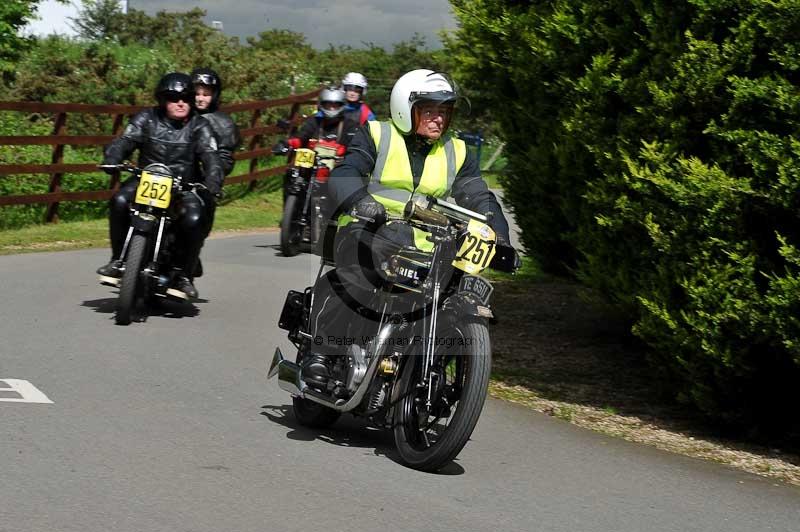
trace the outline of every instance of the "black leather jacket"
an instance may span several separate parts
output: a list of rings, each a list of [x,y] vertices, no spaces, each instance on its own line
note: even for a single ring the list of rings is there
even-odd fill
[[[331,120],[315,115],[307,119],[302,125],[295,136],[301,139],[303,146],[307,145],[310,139],[330,138],[345,146],[349,144],[359,126],[358,120],[344,113],[341,118]]]
[[[152,108],[141,112],[133,117],[121,135],[109,144],[105,150],[104,164],[117,164],[129,158],[135,149],[139,150],[138,166],[143,167],[152,163],[161,163],[169,167],[175,174],[183,177],[185,182],[203,182],[212,193],[217,193],[221,188],[224,176],[215,138],[212,128],[206,119],[192,112],[188,121],[184,122],[168,119],[159,108]],[[203,175],[198,175],[198,160],[202,165]]]
[[[218,150],[224,173],[226,177],[233,169],[235,163],[233,154],[241,143],[241,138],[239,130],[237,126],[229,115],[221,111],[208,112],[201,113],[201,116],[207,120],[211,126],[218,144]]]

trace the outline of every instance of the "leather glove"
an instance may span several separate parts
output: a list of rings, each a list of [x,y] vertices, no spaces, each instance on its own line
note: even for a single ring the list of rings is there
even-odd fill
[[[498,234],[496,236],[496,241],[497,259],[501,261],[515,271],[521,267],[521,258],[518,252],[510,243],[505,236]],[[513,252],[513,258],[510,257]]]
[[[221,186],[217,183],[207,183],[205,184],[208,194],[216,198],[221,197]]]
[[[381,225],[385,223],[387,219],[385,207],[371,196],[372,195],[367,194],[355,203],[352,207],[350,212],[354,217],[371,219],[371,223],[377,225]]]
[[[510,243],[506,237],[500,234],[496,234],[496,245],[498,246],[511,247]]]
[[[286,140],[279,140],[276,144],[272,146],[272,153],[276,155],[281,155],[285,154],[289,151],[289,147]]]
[[[102,168],[102,169],[106,174],[110,175],[114,175],[114,174],[119,172],[120,171],[116,168]],[[114,165],[118,163],[104,161],[100,164],[105,165]]]

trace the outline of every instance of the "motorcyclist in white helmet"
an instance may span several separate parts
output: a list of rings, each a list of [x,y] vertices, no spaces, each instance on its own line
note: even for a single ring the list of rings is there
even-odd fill
[[[359,124],[362,125],[368,121],[377,119],[371,109],[363,100],[367,92],[368,83],[366,78],[361,73],[355,72],[348,72],[342,80],[342,88],[345,92],[347,101],[345,112],[350,115],[356,118]]]
[[[357,131],[341,164],[332,171],[329,181],[329,194],[340,215],[334,247],[335,269],[320,278],[314,289],[315,309],[311,322],[315,328],[311,332],[316,340],[313,353],[303,358],[303,379],[317,386],[325,386],[329,377],[333,357],[341,352],[336,348],[347,340],[339,338],[348,320],[370,315],[367,302],[381,281],[377,266],[402,247],[412,246],[425,250],[406,224],[385,224],[387,213],[400,216],[405,205],[412,197],[429,195],[439,198],[452,197],[461,206],[486,215],[497,236],[498,253],[517,254],[509,245],[509,227],[495,196],[481,177],[476,156],[467,150],[464,142],[447,134],[458,97],[453,84],[444,74],[420,68],[402,75],[394,85],[390,99],[391,120],[384,122],[371,121]],[[366,223],[353,218],[348,213],[374,221]]]

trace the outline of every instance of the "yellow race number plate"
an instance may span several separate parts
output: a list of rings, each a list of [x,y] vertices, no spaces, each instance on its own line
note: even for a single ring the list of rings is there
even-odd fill
[[[143,170],[135,197],[135,203],[166,209],[170,203],[173,178],[169,176],[157,174],[153,174]]]
[[[495,246],[496,236],[493,230],[488,225],[474,220],[470,220],[464,240],[453,262],[453,266],[471,274],[479,273],[487,267],[496,252]]]
[[[315,152],[312,150],[304,148],[296,149],[295,156],[295,165],[302,168],[311,168],[314,166],[315,156]]]

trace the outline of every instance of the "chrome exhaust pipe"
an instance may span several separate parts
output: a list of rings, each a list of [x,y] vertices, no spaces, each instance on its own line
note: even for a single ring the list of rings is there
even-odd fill
[[[301,369],[299,365],[284,358],[279,348],[276,349],[267,377],[271,378],[277,374],[279,387],[295,396],[310,400],[317,403],[340,412],[346,412],[358,407],[368,390],[376,371],[385,355],[385,351],[389,345],[389,339],[395,328],[394,324],[386,323],[372,342],[376,347],[363,379],[353,395],[348,399],[334,399],[329,396],[308,387],[301,377]]]
[[[302,397],[306,386],[301,377],[301,369],[299,365],[284,358],[279,348],[276,348],[267,376],[268,380],[277,374],[279,387],[293,395]]]

